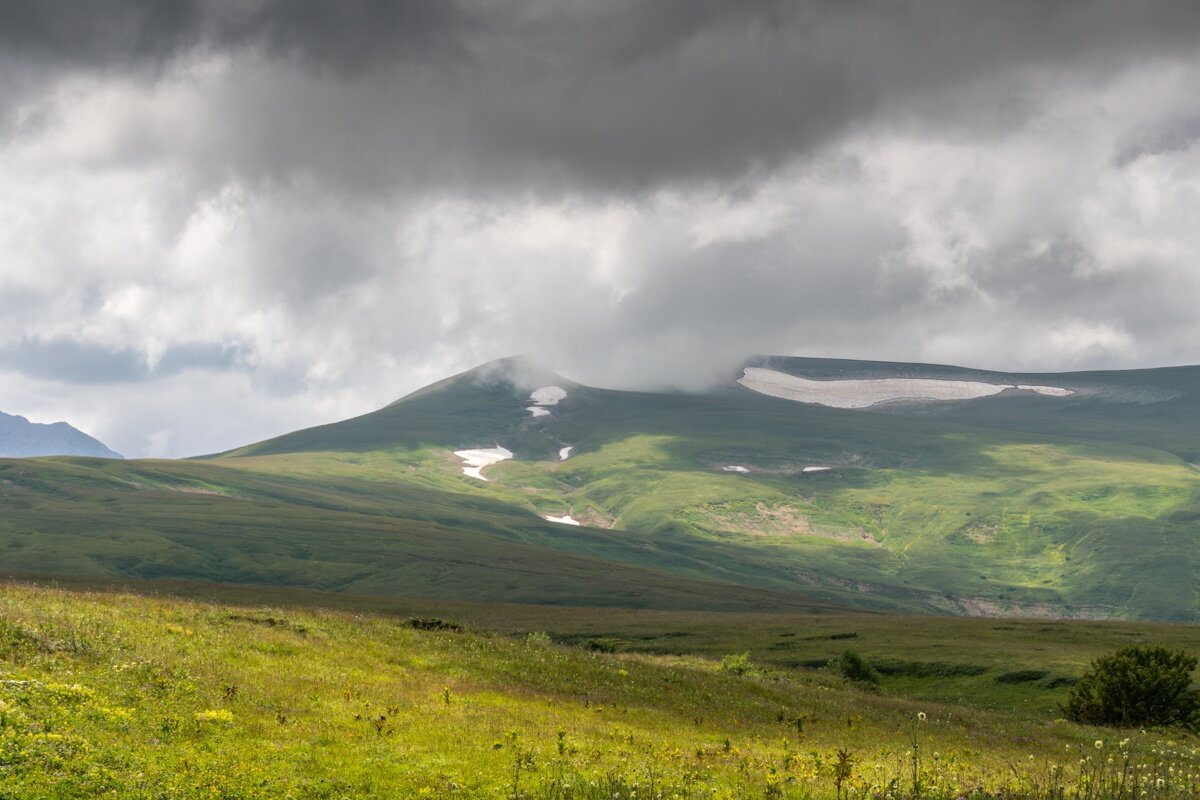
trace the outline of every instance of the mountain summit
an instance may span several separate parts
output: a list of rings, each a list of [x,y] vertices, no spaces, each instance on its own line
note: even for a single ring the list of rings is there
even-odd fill
[[[64,422],[49,424],[33,423],[24,417],[0,412],[0,457],[27,457],[65,455],[120,459],[121,455],[111,450],[99,441]]]

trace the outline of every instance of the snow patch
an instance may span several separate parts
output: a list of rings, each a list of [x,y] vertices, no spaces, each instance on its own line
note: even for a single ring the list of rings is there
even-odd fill
[[[557,516],[547,515],[543,517],[545,520],[557,523],[578,526],[582,525],[569,514],[561,516]]]
[[[489,449],[472,449],[455,451],[455,455],[464,461],[465,465],[462,469],[464,475],[486,482],[487,478],[483,476],[482,469],[489,465],[513,458],[514,453],[501,446]]]
[[[801,472],[806,473],[821,472],[830,470],[830,467],[820,466],[809,466],[803,468]]]
[[[751,472],[747,467],[736,465],[721,466],[722,471],[744,474]]]
[[[561,401],[566,398],[567,394],[566,390],[556,385],[552,385],[538,388],[530,394],[530,399],[534,405],[541,406],[552,406],[556,405]]]
[[[531,413],[532,417],[536,418],[539,417],[549,416],[550,412],[545,408],[538,406],[531,406],[526,408],[527,411]]]
[[[1073,392],[1058,387],[997,384],[973,381],[898,378],[837,380],[812,380],[764,368],[749,367],[737,382],[754,391],[774,397],[847,409],[866,408],[880,403],[899,401],[951,401],[972,399],[995,395],[1007,389],[1020,388],[1052,396],[1066,396]]]
[[[573,449],[573,446],[567,446],[559,449],[559,454],[560,460],[566,460],[570,455]]]

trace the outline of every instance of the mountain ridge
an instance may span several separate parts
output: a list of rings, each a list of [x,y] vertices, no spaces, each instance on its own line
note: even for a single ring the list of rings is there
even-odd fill
[[[120,577],[204,580],[472,600],[702,607],[740,587],[772,593],[761,602],[816,603],[870,610],[962,614],[1200,620],[1200,475],[1185,457],[1200,450],[1200,368],[1124,372],[1031,374],[989,373],[947,366],[760,357],[746,361],[822,384],[820,390],[859,391],[856,381],[909,379],[1041,385],[1059,394],[998,390],[972,399],[890,402],[854,409],[767,395],[730,381],[705,393],[632,392],[581,385],[519,358],[492,362],[420,389],[373,412],[194,460],[133,462],[105,468],[82,461],[34,461],[3,470],[1,489],[14,511],[0,522],[0,542],[12,570]],[[467,460],[483,450],[494,456],[480,467]],[[91,539],[79,532],[107,531],[110,539]]]
[[[23,458],[47,456],[85,456],[102,458],[119,459],[124,458],[96,439],[82,432],[65,422],[46,423],[33,423],[23,416],[0,413],[0,458]]]

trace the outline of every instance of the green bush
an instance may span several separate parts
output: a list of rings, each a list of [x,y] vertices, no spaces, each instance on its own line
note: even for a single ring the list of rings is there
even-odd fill
[[[554,643],[549,634],[544,631],[534,631],[527,634],[525,638],[526,644],[537,647],[545,647]]]
[[[461,632],[464,630],[463,625],[438,618],[425,618],[415,617],[406,620],[405,624],[414,629],[425,631],[438,631]]]
[[[733,654],[725,655],[722,659],[719,667],[721,671],[728,672],[741,676],[755,672],[755,668],[750,660],[748,652],[739,654]]]
[[[1200,726],[1200,696],[1190,688],[1190,678],[1198,660],[1184,652],[1155,646],[1129,646],[1093,661],[1091,670],[1076,683],[1061,710],[1067,718],[1081,723],[1119,727],[1133,727],[1181,724],[1194,729]]]
[[[598,637],[592,637],[582,641],[581,646],[586,650],[591,652],[610,653],[615,653],[617,650],[617,644],[612,638]]]
[[[880,682],[879,673],[862,656],[851,650],[846,650],[836,662],[836,666],[839,672],[846,680],[856,683],[877,686]]]

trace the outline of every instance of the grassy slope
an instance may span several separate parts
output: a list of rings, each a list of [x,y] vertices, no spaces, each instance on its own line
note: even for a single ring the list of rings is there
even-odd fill
[[[191,462],[120,462],[56,459],[34,462],[0,460],[0,493],[6,507],[0,526],[5,571],[108,577],[175,578],[236,583],[286,585],[363,593],[560,603],[690,608],[713,606],[714,592],[725,608],[801,607],[814,605],[800,598],[736,586],[724,586],[615,561],[570,553],[537,544],[536,539],[606,536],[605,532],[565,531],[530,514],[484,498],[474,500],[423,489],[348,478],[283,478]]]
[[[1009,377],[945,367],[774,359],[768,365],[821,376],[924,375],[1067,385],[1080,390],[1072,399],[1020,397],[873,412],[845,411],[791,403],[735,388],[700,397],[605,391],[576,386],[552,417],[534,420],[523,410],[525,391],[476,371],[429,388],[370,415],[295,433],[205,461],[114,464],[76,460],[0,463],[1,545],[10,570],[233,581],[451,598],[616,604],[686,608],[721,602],[739,607],[804,602],[775,593],[712,591],[709,580],[886,610],[1197,619],[1200,474],[1184,460],[1200,416],[1185,414],[1194,370]],[[453,449],[500,443],[518,458],[488,468],[488,484],[462,477]],[[580,529],[543,523],[538,515],[569,512],[595,527]],[[1182,444],[1164,450],[1159,434],[1175,429]],[[751,467],[750,476],[721,472],[728,463]],[[801,473],[806,465],[834,465],[828,473]],[[576,450],[561,464],[556,451],[567,444]]]
[[[827,630],[870,624],[862,617],[827,619],[525,609],[526,615],[550,614],[579,634],[590,624],[614,628],[633,638],[656,630],[678,643],[686,632],[705,642],[686,655],[600,654],[488,633],[416,631],[389,616],[88,593],[9,584],[0,587],[0,794],[7,798],[96,797],[536,797],[834,797],[833,768],[839,748],[854,758],[849,788],[865,797],[895,781],[904,797],[910,795],[914,751],[922,798],[954,797],[971,790],[1029,789],[1032,783],[1078,786],[1078,773],[1103,769],[1105,754],[1124,759],[1117,734],[1065,724],[1039,708],[1016,703],[1001,711],[910,699],[898,683],[879,695],[856,690],[827,674],[795,671],[735,676],[699,654],[730,645],[733,651],[769,632],[817,643]],[[1122,633],[1195,639],[1194,631],[1128,625],[1064,627],[1075,632],[1104,631],[1103,642],[1022,631],[1011,633],[990,621],[958,621],[952,638],[927,619],[913,622],[913,635],[926,646],[953,643],[956,658],[988,659],[1038,643],[1069,673]],[[1149,764],[1143,788],[1169,776],[1160,797],[1189,797],[1198,789],[1194,741],[1160,745],[1161,733],[1150,732],[1127,744],[1135,763]],[[985,637],[957,637],[961,629],[986,630]],[[512,618],[501,609],[478,606],[477,612]]]
[[[411,453],[443,453],[458,417],[490,429],[478,442],[503,441],[521,461],[490,468],[495,483],[479,490],[547,514],[571,509],[586,520],[665,540],[674,554],[733,573],[733,579],[781,588],[797,587],[843,602],[930,610],[1196,618],[1197,530],[1193,522],[1200,509],[1200,475],[1177,454],[1153,446],[1163,425],[1188,438],[1200,422],[1147,400],[1183,395],[1196,370],[1060,375],[1001,375],[952,368],[776,359],[768,364],[831,378],[892,374],[1070,385],[1080,393],[1073,398],[1008,397],[994,401],[869,412],[850,412],[791,403],[738,390],[702,397],[602,391],[578,388],[549,421],[509,420],[522,395],[501,384],[480,384],[467,376],[444,388],[355,421],[342,444],[382,440]],[[339,426],[298,433],[244,451],[278,455],[253,464],[255,469],[277,469],[338,443]],[[447,487],[457,476],[424,469],[408,478]],[[551,454],[569,442],[577,454],[561,465]],[[750,477],[719,472],[728,463],[754,468]],[[1123,414],[1127,425],[1117,437],[1104,420]],[[799,474],[801,466],[838,465],[831,473]],[[808,520],[807,530],[771,522],[778,518]],[[1161,411],[1147,428],[1145,407]],[[1024,425],[1008,425],[1000,411]]]
[[[802,358],[764,357],[751,363],[816,378],[864,378],[895,377],[936,378],[1015,384],[1041,384],[1072,389],[1077,393],[1065,399],[1025,395],[1005,395],[969,402],[893,409],[898,414],[929,416],[1001,429],[1148,446],[1171,453],[1190,463],[1200,462],[1200,367],[1191,366],[1148,369],[1057,373],[1004,373],[940,365]]]

